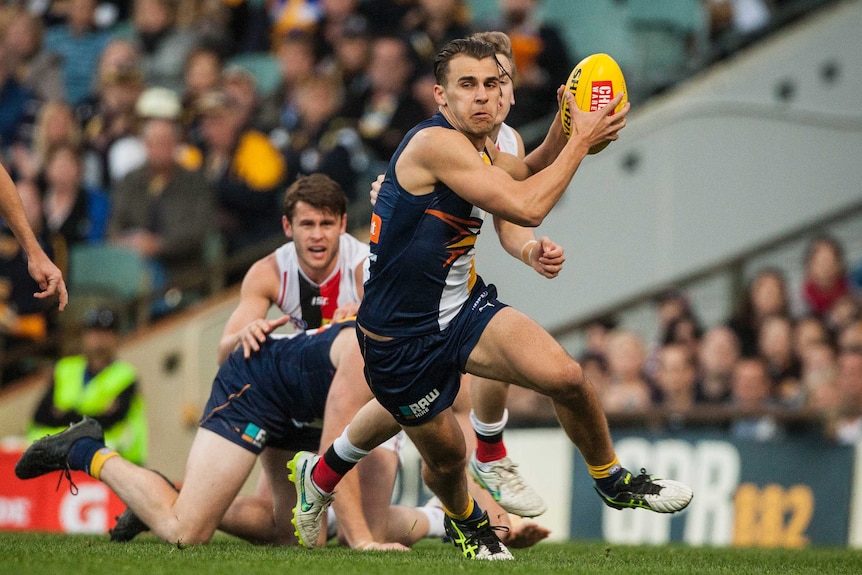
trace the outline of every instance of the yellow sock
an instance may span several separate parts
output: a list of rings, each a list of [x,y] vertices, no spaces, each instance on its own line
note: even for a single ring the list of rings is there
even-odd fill
[[[96,479],[100,479],[100,473],[106,461],[112,457],[119,456],[118,452],[108,447],[103,447],[94,454],[89,466],[89,474]]]
[[[460,514],[456,514],[450,511],[444,507],[443,509],[445,513],[455,520],[459,521],[463,521],[469,518],[472,514],[474,510],[475,503],[472,497],[468,493],[468,504],[467,508],[464,512]]]
[[[589,474],[595,479],[601,479],[609,477],[613,473],[617,471],[621,467],[618,459],[615,455],[614,458],[610,463],[604,465],[594,466],[587,464]]]

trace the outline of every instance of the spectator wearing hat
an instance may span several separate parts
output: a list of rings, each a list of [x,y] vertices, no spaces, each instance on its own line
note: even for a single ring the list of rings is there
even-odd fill
[[[93,309],[85,314],[82,325],[81,354],[62,357],[56,364],[47,383],[48,387],[28,427],[28,438],[31,442],[48,434],[58,433],[84,416],[89,416],[99,421],[105,431],[105,443],[136,464],[143,464],[147,456],[148,433],[144,400],[139,392],[137,371],[133,365],[118,359],[117,353],[121,339],[115,313],[107,309]]]
[[[224,90],[210,92],[203,96],[198,104],[202,128],[204,160],[204,172],[215,191],[219,229],[225,241],[228,255],[272,238],[279,238],[283,235],[279,219],[274,215],[280,213],[280,202],[287,175],[286,163],[283,155],[270,141],[266,135],[247,126],[238,102]]]

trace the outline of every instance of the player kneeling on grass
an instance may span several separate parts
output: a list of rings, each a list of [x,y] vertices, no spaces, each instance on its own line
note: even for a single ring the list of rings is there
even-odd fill
[[[259,352],[245,360],[242,348],[232,354],[219,370],[188,458],[183,485],[179,491],[159,473],[131,464],[105,445],[101,425],[87,417],[60,433],[39,439],[24,453],[16,466],[16,475],[23,480],[60,470],[69,476],[69,470],[84,471],[107,484],[130,508],[123,516],[123,533],[112,532],[112,538],[127,540],[148,527],[157,536],[170,543],[199,544],[208,542],[217,528],[257,543],[292,545],[297,543],[290,520],[296,501],[294,486],[289,482],[284,468],[298,450],[318,448],[322,435],[320,420],[342,421],[339,410],[354,410],[371,396],[362,376],[363,362],[354,332],[354,321],[346,321],[290,337],[266,339]],[[393,505],[387,521],[387,543],[376,542],[362,512],[358,481],[354,476],[340,493],[340,497],[355,498],[355,504],[348,506],[338,521],[347,543],[355,548],[374,550],[405,550],[435,527],[426,511]],[[272,506],[263,517],[259,508],[249,514],[229,509],[259,456],[272,489]]]

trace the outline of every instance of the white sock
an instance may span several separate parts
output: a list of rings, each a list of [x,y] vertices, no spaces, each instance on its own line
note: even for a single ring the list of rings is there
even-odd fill
[[[357,463],[364,457],[368,455],[370,451],[360,449],[352,444],[348,438],[349,424],[343,432],[333,443],[333,447],[338,457],[347,462],[353,463]]]
[[[478,434],[484,436],[492,436],[504,431],[508,418],[508,409],[504,410],[503,418],[499,421],[494,423],[486,423],[481,421],[476,417],[475,412],[471,409],[469,417],[474,431]]]
[[[336,515],[333,508],[330,506],[327,510],[327,539],[332,539],[337,535],[338,523]]]
[[[420,511],[427,517],[429,525],[426,537],[431,538],[441,538],[445,536],[444,521],[444,513],[442,508],[434,506],[425,506],[416,508]]]

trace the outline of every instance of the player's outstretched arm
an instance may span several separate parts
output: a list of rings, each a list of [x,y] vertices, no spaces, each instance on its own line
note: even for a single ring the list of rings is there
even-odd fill
[[[269,333],[291,320],[287,315],[268,321],[266,317],[269,309],[278,296],[279,281],[277,267],[274,256],[270,255],[254,263],[246,274],[242,283],[239,303],[226,323],[217,350],[217,361],[220,366],[234,350],[242,347],[246,358],[259,349]]]
[[[59,309],[63,310],[68,302],[68,295],[66,286],[60,270],[50,259],[39,244],[28,221],[19,195],[13,181],[4,167],[0,165],[0,214],[22,246],[28,258],[28,270],[31,276],[35,280],[41,291],[33,294],[35,298],[42,299],[58,294],[59,298]]]

